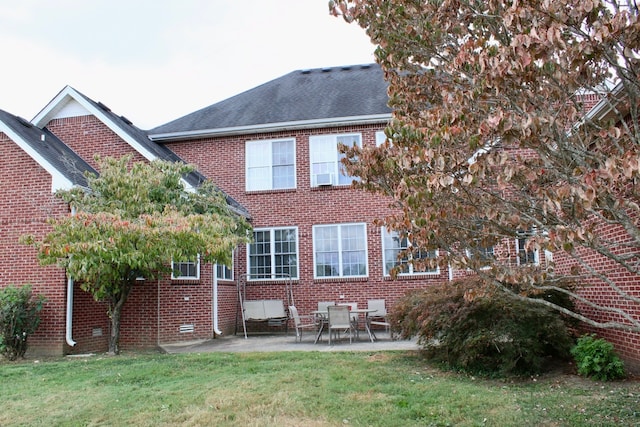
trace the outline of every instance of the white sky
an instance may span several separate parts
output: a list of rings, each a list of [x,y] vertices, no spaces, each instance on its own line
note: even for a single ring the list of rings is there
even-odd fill
[[[0,0],[0,44],[2,51],[0,70],[0,109],[30,120],[68,84],[94,100],[103,102],[117,114],[125,116],[140,128],[149,129],[299,69],[358,64],[374,62],[374,47],[360,27],[329,15],[327,0]]]

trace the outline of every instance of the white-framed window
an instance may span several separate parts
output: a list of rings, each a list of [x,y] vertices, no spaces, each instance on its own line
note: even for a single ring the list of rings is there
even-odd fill
[[[539,262],[539,256],[538,251],[530,248],[527,248],[528,244],[528,240],[535,234],[535,230],[531,228],[525,231],[518,231],[516,235],[516,240],[515,244],[516,250],[516,259],[518,265],[537,265]]]
[[[495,255],[494,246],[483,246],[480,244],[478,244],[472,248],[467,248],[466,251],[467,257],[471,260],[477,260],[481,269],[487,269],[491,267],[491,263],[495,260]]]
[[[223,264],[216,264],[216,277],[220,280],[233,280],[233,270],[227,266]]]
[[[194,260],[187,260],[178,262],[174,261],[172,263],[172,274],[171,276],[172,280],[200,280],[200,258],[199,256]]]
[[[345,156],[338,151],[338,144],[342,144],[350,147],[355,146],[362,146],[360,133],[354,134],[324,135],[309,136],[310,150],[311,180],[311,186],[314,187],[324,185],[348,185],[352,183],[355,178],[347,175],[340,161]]]
[[[378,147],[382,145],[386,140],[387,137],[386,136],[384,131],[376,131],[375,134],[375,139],[376,147]]]
[[[227,266],[223,264],[215,264],[216,272],[216,277],[220,280],[233,280],[233,267],[234,263],[233,260],[234,258],[232,253],[231,260],[231,267]]]
[[[318,278],[339,277],[368,277],[366,223],[351,223],[349,224],[323,225],[313,226],[314,270],[314,277]]]
[[[413,249],[410,240],[406,237],[402,237],[397,231],[388,231],[386,227],[382,227],[382,242],[383,254],[384,276],[390,276],[392,269],[396,268],[400,269],[399,275],[439,274],[439,267],[432,268],[426,265],[416,265],[415,261],[426,259],[436,259],[438,255],[438,250],[427,250]]]
[[[249,280],[269,280],[283,278],[287,278],[298,279],[298,231],[296,227],[289,228],[280,228],[254,229],[253,236],[253,242],[248,245],[248,264]]]
[[[246,191],[253,191],[283,189],[291,189],[296,187],[295,164],[295,139],[279,139],[277,140],[269,140],[247,141],[245,146],[246,172]]]

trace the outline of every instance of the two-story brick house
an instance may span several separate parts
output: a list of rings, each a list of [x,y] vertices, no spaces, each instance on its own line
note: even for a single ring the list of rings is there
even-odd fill
[[[2,216],[0,257],[9,268],[0,271],[0,286],[30,282],[48,298],[42,326],[32,341],[32,348],[58,353],[105,350],[108,324],[105,307],[95,302],[59,269],[38,267],[33,249],[16,244],[18,235],[28,232],[45,232],[44,218],[68,213],[68,207],[52,197],[52,190],[85,183],[77,172],[97,167],[92,156],[134,154],[136,160],[167,159],[195,164],[199,172],[187,180],[194,186],[206,176],[227,194],[230,205],[240,214],[249,217],[254,228],[254,243],[235,250],[233,269],[190,262],[181,264],[182,277],[166,277],[152,284],[141,280],[124,309],[121,337],[122,348],[201,339],[235,332],[238,324],[238,282],[246,299],[287,299],[286,288],[291,290],[298,310],[303,313],[316,309],[318,301],[355,302],[365,307],[368,299],[385,298],[389,307],[408,290],[448,281],[467,273],[443,267],[419,272],[411,268],[393,280],[389,273],[400,250],[408,244],[375,223],[393,210],[392,201],[350,187],[352,180],[341,168],[338,144],[376,145],[384,142],[383,130],[390,118],[386,82],[377,64],[296,71],[146,132],[138,129],[123,117],[67,86],[30,123],[7,114],[0,115],[0,132],[3,154],[0,183],[7,208]],[[515,236],[511,244],[495,248],[496,252],[511,249],[516,263],[545,263],[545,254],[525,249],[526,236]],[[66,160],[48,164],[37,159],[41,149],[55,143],[53,159],[75,158],[73,169]],[[627,358],[640,360],[638,341],[619,340],[616,344],[627,349]],[[35,194],[21,192],[21,182],[39,182],[28,189]],[[21,135],[10,129],[31,126],[31,135]],[[65,173],[70,176],[63,184],[56,184]],[[437,251],[420,255],[437,257]]]
[[[351,188],[352,178],[345,174],[340,164],[339,144],[375,145],[384,141],[383,130],[391,117],[391,111],[387,105],[387,85],[377,64],[297,71],[151,130],[148,134],[152,140],[169,148],[213,180],[251,213],[255,243],[239,250],[235,258],[235,275],[248,274],[247,299],[278,298],[283,294],[280,274],[291,275],[296,306],[303,313],[317,308],[317,301],[355,302],[365,307],[369,298],[385,298],[390,305],[409,289],[448,280],[450,272],[444,268],[431,271],[412,271],[392,281],[388,271],[395,264],[399,243],[373,222],[388,214],[391,201]],[[229,329],[235,317],[227,316],[221,327]]]

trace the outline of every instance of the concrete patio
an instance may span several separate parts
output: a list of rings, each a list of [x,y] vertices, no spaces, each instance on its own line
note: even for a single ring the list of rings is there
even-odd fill
[[[366,335],[360,334],[360,338],[350,343],[348,338],[335,342],[329,347],[326,334],[321,341],[314,345],[314,336],[310,333],[303,335],[302,342],[297,342],[293,330],[286,334],[274,334],[264,335],[258,334],[250,335],[246,338],[241,334],[218,337],[214,339],[174,344],[167,344],[159,346],[167,353],[193,353],[216,352],[266,352],[289,351],[377,351],[400,350],[420,350],[415,340],[391,340],[389,333],[376,331],[377,340],[373,343],[369,341]]]

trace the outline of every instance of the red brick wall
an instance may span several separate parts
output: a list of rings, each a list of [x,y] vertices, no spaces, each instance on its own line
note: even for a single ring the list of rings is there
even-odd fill
[[[137,348],[149,348],[157,346],[158,342],[158,284],[156,280],[139,280],[134,287],[123,309],[121,320],[121,334],[120,345],[122,349]]]
[[[579,254],[596,272],[604,274],[611,280],[623,291],[637,298],[640,298],[640,281],[639,277],[620,267],[620,265],[611,260],[591,251],[581,250]],[[639,321],[640,317],[640,304],[624,299],[609,286],[596,279],[592,278],[586,282],[586,286],[580,289],[580,294],[589,300],[602,306],[620,309],[632,316]],[[640,372],[640,333],[631,333],[617,330],[603,329],[585,326],[585,332],[595,333],[599,336],[614,344],[616,350],[625,361],[630,369]],[[629,241],[628,235],[620,226],[603,225],[598,228],[598,234],[603,235],[612,240],[621,243],[615,252],[619,255],[633,250],[632,246],[621,244]],[[578,308],[588,317],[600,322],[614,321],[625,323],[624,319],[617,314],[599,310],[582,303]],[[576,261],[565,253],[560,252],[553,255],[558,267],[558,272],[563,273],[569,272],[572,266],[576,265]]]
[[[20,286],[28,283],[32,285],[33,293],[45,295],[47,301],[41,314],[41,324],[37,331],[29,340],[30,352],[50,354],[58,354],[62,352],[64,338],[66,281],[64,271],[54,266],[41,267],[36,258],[36,250],[18,242],[20,236],[30,234],[41,236],[51,228],[44,222],[48,217],[67,213],[66,205],[52,196],[51,189],[51,176],[4,134],[0,132],[0,146],[2,153],[0,160],[0,192],[1,196],[0,223],[0,264],[4,266],[0,270],[0,287],[4,288],[9,285]]]
[[[211,265],[201,265],[200,274],[200,280],[196,281],[182,280],[172,280],[168,278],[159,282],[159,314],[158,318],[159,328],[159,343],[167,343],[213,338],[212,313],[212,270]],[[180,332],[180,326],[193,325],[193,332]]]
[[[353,126],[322,130],[316,130],[206,139],[172,143],[167,145],[186,161],[195,165],[201,172],[249,210],[253,218],[252,225],[256,228],[286,226],[298,227],[299,251],[299,278],[293,285],[295,303],[301,313],[306,313],[317,308],[317,301],[357,302],[359,306],[366,307],[367,299],[386,298],[388,308],[407,290],[441,282],[448,279],[448,271],[442,270],[438,275],[427,275],[394,281],[383,277],[383,273],[380,228],[372,222],[377,218],[381,219],[388,211],[389,200],[345,186],[310,188],[310,168],[309,135],[361,132],[364,145],[375,145],[375,131],[383,130],[381,126]],[[350,223],[362,222],[367,224],[368,265],[369,269],[368,278],[351,279],[347,278],[314,279],[312,226],[318,224]],[[297,186],[296,190],[254,192],[245,192],[245,141],[250,140],[296,137],[296,172]],[[280,282],[257,283],[247,285],[247,299],[260,299],[264,298],[285,299],[284,283]],[[227,288],[220,290],[220,300],[225,301],[220,316],[220,323],[227,333],[234,330],[237,299]],[[236,279],[247,270],[246,251],[244,247],[239,249],[236,259]]]
[[[47,128],[51,131],[68,146],[93,167],[98,170],[94,157],[97,155],[104,157],[109,156],[118,158],[126,154],[134,154],[133,161],[145,161],[144,157],[138,153],[134,152],[133,148],[124,141],[104,124],[94,116],[90,115],[53,120],[47,124]]]
[[[80,289],[79,283],[74,283],[73,308],[72,338],[76,343],[75,347],[65,346],[65,353],[70,354],[78,354],[98,352],[105,352],[108,348],[108,340],[110,328],[109,318],[107,316],[107,305],[104,303],[96,302],[91,294]]]

